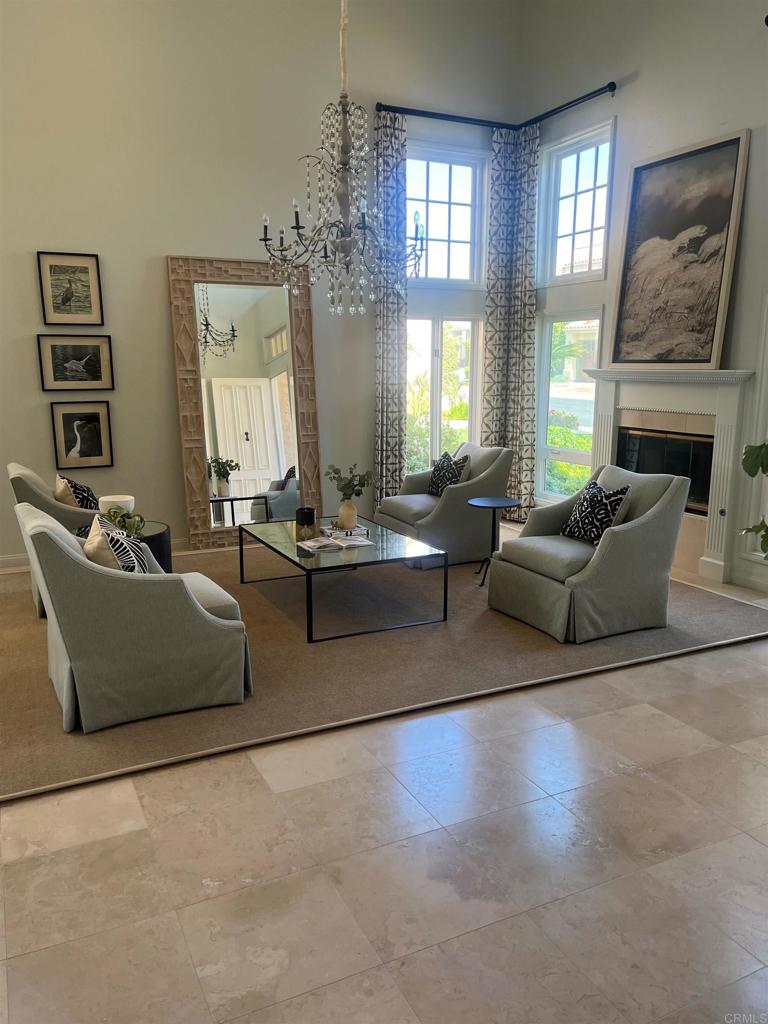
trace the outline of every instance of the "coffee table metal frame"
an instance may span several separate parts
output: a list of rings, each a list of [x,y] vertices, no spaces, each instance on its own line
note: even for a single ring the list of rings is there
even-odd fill
[[[270,582],[285,579],[296,578],[295,574],[275,576],[266,578],[246,579],[244,565],[244,540],[246,536],[266,547],[305,573],[306,613],[306,638],[308,643],[315,643],[442,622],[447,621],[448,609],[448,553],[424,544],[419,545],[426,550],[422,553],[402,555],[396,557],[365,559],[364,548],[353,549],[360,554],[360,560],[351,565],[317,566],[304,565],[298,557],[294,560],[282,550],[250,532],[247,527],[275,525],[275,523],[263,524],[240,524],[239,529],[239,563],[241,584]],[[443,593],[442,616],[438,618],[430,618],[320,637],[314,636],[314,615],[313,582],[314,576],[323,574],[355,571],[359,568],[390,564],[413,562],[442,557]],[[387,529],[360,518],[360,521],[379,530]]]

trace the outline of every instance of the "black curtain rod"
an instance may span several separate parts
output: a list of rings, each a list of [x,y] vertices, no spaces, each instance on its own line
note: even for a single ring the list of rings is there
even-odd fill
[[[605,94],[614,95],[617,87],[616,82],[612,81],[605,85],[518,124],[502,122],[467,116],[430,111],[387,104],[380,102],[376,104],[376,111],[388,111],[405,115],[480,126],[490,128],[500,128],[516,130],[536,124],[572,108]]]

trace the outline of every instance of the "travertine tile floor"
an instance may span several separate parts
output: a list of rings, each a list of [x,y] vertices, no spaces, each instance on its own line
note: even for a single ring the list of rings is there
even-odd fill
[[[748,644],[517,692],[116,779],[0,806],[0,1023],[6,1024],[350,1024],[726,1024],[768,1018],[768,642]]]

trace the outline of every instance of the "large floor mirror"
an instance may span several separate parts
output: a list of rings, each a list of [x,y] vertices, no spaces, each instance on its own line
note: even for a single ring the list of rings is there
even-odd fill
[[[308,287],[306,280],[294,293],[275,283],[266,263],[169,257],[169,276],[190,546],[198,548],[233,544],[239,524],[294,518],[298,505],[312,505],[319,511],[320,489],[313,353]]]

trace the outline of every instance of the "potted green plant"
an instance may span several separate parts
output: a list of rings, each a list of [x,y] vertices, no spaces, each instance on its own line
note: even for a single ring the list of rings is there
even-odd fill
[[[143,529],[145,525],[145,521],[144,517],[137,513],[128,511],[123,507],[115,505],[109,508],[103,515],[115,526],[119,529],[125,532],[128,536],[140,539],[143,535]]]
[[[357,463],[351,466],[345,476],[337,466],[330,464],[324,475],[335,483],[337,489],[342,497],[338,515],[338,525],[340,529],[348,530],[357,527],[357,510],[352,498],[361,496],[364,489],[376,482],[375,474],[370,470],[362,472],[357,472]]]
[[[768,441],[759,445],[746,445],[743,451],[741,463],[743,469],[752,478],[756,477],[758,473],[768,476]],[[768,560],[768,525],[764,514],[759,522],[740,531],[741,535],[753,534],[758,537],[761,551],[764,559]]]
[[[207,461],[208,463],[209,479],[212,471],[217,481],[217,494],[221,497],[228,497],[230,492],[229,483],[229,478],[231,472],[240,470],[240,464],[235,461],[218,457],[209,457]]]

